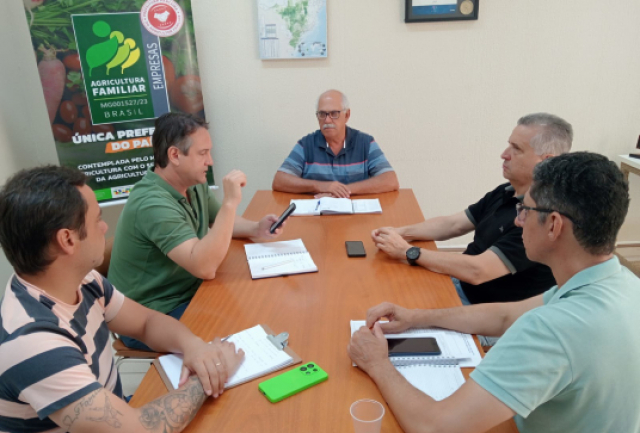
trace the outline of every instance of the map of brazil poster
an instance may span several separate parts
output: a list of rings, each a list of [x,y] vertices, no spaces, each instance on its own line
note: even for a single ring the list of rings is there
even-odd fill
[[[327,25],[326,0],[257,0],[258,6],[259,46],[261,59],[286,59],[327,58]]]

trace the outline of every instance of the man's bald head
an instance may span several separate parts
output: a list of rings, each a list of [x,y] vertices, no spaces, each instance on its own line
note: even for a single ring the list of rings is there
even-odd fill
[[[316,111],[318,110],[320,105],[321,101],[325,100],[338,101],[341,105],[343,110],[345,111],[349,109],[349,104],[348,99],[345,94],[335,89],[330,90],[326,91],[319,96],[316,107]]]

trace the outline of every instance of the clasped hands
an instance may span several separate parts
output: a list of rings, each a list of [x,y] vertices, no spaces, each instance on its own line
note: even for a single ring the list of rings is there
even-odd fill
[[[342,183],[337,181],[332,181],[328,182],[320,182],[322,189],[313,197],[318,198],[326,197],[341,198],[349,198],[351,194],[351,191],[348,186]]]
[[[351,359],[356,365],[369,374],[378,367],[390,363],[388,353],[388,346],[384,333],[399,333],[413,326],[413,311],[391,303],[385,302],[369,309],[367,313],[366,324],[353,334],[350,342],[347,348],[348,353]],[[388,322],[380,322],[380,319],[387,317]]]
[[[406,252],[411,246],[394,227],[383,227],[382,228],[376,229],[372,231],[371,236],[377,248],[389,255],[392,258],[400,260],[406,258]]]

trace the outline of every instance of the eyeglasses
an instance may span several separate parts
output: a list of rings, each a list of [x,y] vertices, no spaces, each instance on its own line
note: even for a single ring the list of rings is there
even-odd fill
[[[336,119],[340,117],[340,113],[347,110],[335,110],[337,111],[332,111],[328,112],[324,111],[318,111],[317,110],[316,115],[319,120],[323,120],[328,116],[333,119]]]
[[[516,203],[516,207],[517,217],[520,222],[524,222],[526,219],[528,211],[535,211],[545,213],[549,213],[556,212],[561,215],[569,219],[574,225],[579,226],[579,225],[574,218],[567,214],[553,209],[542,208],[532,207],[527,206],[520,202]]]

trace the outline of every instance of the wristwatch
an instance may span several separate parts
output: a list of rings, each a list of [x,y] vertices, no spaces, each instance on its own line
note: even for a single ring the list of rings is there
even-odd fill
[[[417,259],[420,257],[421,251],[419,247],[410,247],[406,252],[406,258],[410,265],[415,266],[417,265]]]

